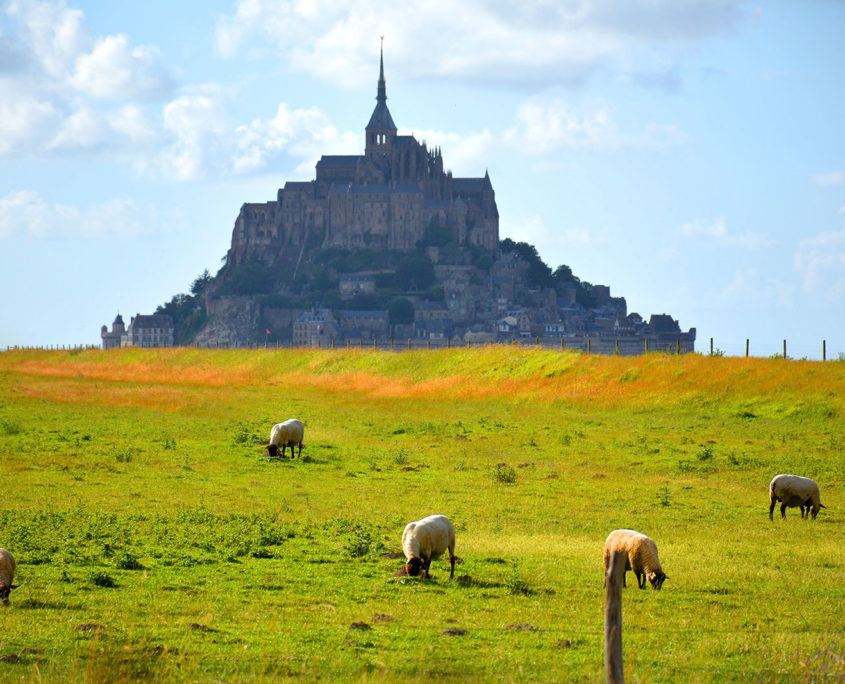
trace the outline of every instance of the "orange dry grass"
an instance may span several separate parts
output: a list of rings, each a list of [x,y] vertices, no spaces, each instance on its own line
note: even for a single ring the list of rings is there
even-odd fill
[[[655,354],[635,357],[599,357],[577,353],[503,347],[395,353],[364,351],[271,350],[233,351],[182,349],[95,351],[74,354],[65,352],[10,352],[0,355],[0,369],[29,377],[83,379],[106,383],[157,385],[164,404],[179,402],[162,388],[172,386],[247,388],[262,384],[284,388],[311,387],[323,391],[375,398],[470,399],[497,398],[543,401],[588,402],[592,405],[628,404],[653,406],[685,400],[730,400],[789,397],[814,398],[839,404],[845,396],[845,364],[838,362],[789,361],[772,359]],[[83,392],[66,384],[66,392]]]

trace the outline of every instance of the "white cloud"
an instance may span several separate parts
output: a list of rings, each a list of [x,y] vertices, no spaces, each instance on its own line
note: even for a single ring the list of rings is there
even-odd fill
[[[511,146],[531,155],[542,154],[552,149],[562,147],[575,150],[584,148],[607,149],[618,146],[619,134],[608,107],[603,104],[598,105],[593,111],[586,114],[578,113],[558,100],[547,102],[525,102],[516,113],[516,124],[504,132],[504,138]]]
[[[35,190],[19,190],[0,198],[0,238],[107,237],[136,235],[149,230],[149,226],[154,222],[149,214],[144,215],[131,200],[120,198],[103,203],[90,205],[84,209],[62,204],[49,205]]]
[[[794,266],[802,278],[804,291],[814,291],[827,300],[842,300],[845,296],[845,225],[841,229],[822,232],[800,241],[794,256]],[[839,212],[841,220],[845,223],[845,206]]]
[[[819,186],[826,187],[845,187],[845,170],[838,170],[830,172],[817,174],[812,178],[813,183]]]
[[[261,48],[262,40],[274,45],[295,67],[345,85],[356,85],[369,78],[377,48],[376,37],[384,34],[391,64],[406,77],[486,81],[523,87],[552,82],[580,82],[608,64],[636,75],[637,80],[673,87],[672,52],[677,49],[719,34],[743,22],[747,15],[740,0],[691,0],[680,4],[673,0],[629,0],[621,5],[613,0],[528,0],[519,3],[470,0],[458,4],[447,0],[411,0],[399,4],[383,0],[364,0],[354,3],[338,3],[333,0],[240,0],[234,13],[220,18],[217,27],[217,49],[224,57]]]
[[[576,248],[598,245],[607,242],[607,231],[598,232],[578,227],[551,227],[538,215],[529,216],[517,217],[502,216],[500,220],[500,234],[502,238],[508,237],[518,242],[527,242],[535,246],[540,254],[546,259],[554,259],[567,254]],[[552,269],[559,264],[546,261]]]
[[[714,244],[721,247],[751,249],[771,247],[774,243],[767,235],[750,232],[735,234],[728,231],[727,224],[723,216],[710,219],[698,220],[682,224],[678,231],[681,236],[700,242]]]
[[[733,280],[722,289],[722,298],[732,303],[741,304],[743,308],[748,309],[755,307],[777,307],[782,310],[791,310],[795,304],[795,288],[791,282],[785,278],[777,279],[763,277],[756,268],[736,269]]]
[[[90,53],[83,53],[77,57],[73,73],[67,82],[75,89],[96,98],[115,99],[119,100],[156,98],[167,93],[171,87],[170,79],[159,65],[159,55],[156,49],[145,47],[132,47],[125,36],[117,35],[98,40]]]

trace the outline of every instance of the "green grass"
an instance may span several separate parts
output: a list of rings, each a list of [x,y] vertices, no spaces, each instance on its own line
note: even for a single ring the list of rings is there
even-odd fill
[[[285,678],[542,680],[602,679],[603,590],[601,561],[604,539],[613,528],[633,527],[655,538],[667,579],[662,592],[638,591],[632,575],[623,597],[625,668],[630,681],[835,681],[845,677],[845,364],[657,355],[632,359],[495,347],[437,352],[121,350],[113,352],[12,352],[0,354],[0,545],[14,552],[19,565],[10,608],[0,609],[0,657],[0,680],[123,680],[274,681]],[[435,561],[430,582],[393,577],[404,523],[434,512],[445,513],[456,523],[459,564],[450,582],[447,561]],[[819,482],[826,508],[811,522],[789,508],[786,520],[768,521],[767,482],[779,471],[808,475]],[[271,424],[295,415],[307,425],[303,460],[274,462],[261,458]]]

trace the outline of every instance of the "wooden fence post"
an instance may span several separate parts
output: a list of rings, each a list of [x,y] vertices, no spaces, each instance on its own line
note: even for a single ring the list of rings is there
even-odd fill
[[[561,350],[564,351],[565,349],[565,341],[563,337],[561,337]]]
[[[787,357],[787,344],[785,338],[783,341],[783,358],[786,359]]]
[[[649,352],[649,340],[646,336],[645,341],[645,353],[648,354]]]
[[[747,337],[746,342],[746,348],[745,355],[747,359],[749,356],[749,340]]]
[[[710,355],[713,356],[714,350],[714,341],[712,337],[710,339]]]
[[[428,350],[431,350],[431,339],[429,338],[427,342],[427,346]]]
[[[451,337],[450,337],[448,338],[447,339],[447,348],[451,349]]]
[[[604,649],[605,681],[609,684],[624,684],[622,637],[622,606],[621,602],[622,586],[627,558],[626,552],[615,551],[611,557],[606,579]]]
[[[620,345],[618,337],[615,341],[615,355],[619,355],[620,353]]]
[[[591,354],[591,338],[588,337],[587,340],[587,353],[590,354]]]
[[[408,349],[409,351],[412,350],[412,339],[410,338],[408,338]]]
[[[680,355],[680,338],[677,338],[676,341],[676,354],[679,355]]]
[[[826,340],[823,340],[823,361],[826,361]]]

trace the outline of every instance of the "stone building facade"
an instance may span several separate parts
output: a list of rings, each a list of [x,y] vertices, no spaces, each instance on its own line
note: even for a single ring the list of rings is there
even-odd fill
[[[174,343],[174,326],[171,316],[162,314],[146,315],[137,314],[130,319],[130,326],[126,328],[122,317],[119,313],[113,322],[111,333],[104,324],[101,328],[102,349],[107,349],[123,347],[172,347]]]
[[[323,155],[316,165],[314,181],[288,182],[278,192],[275,201],[244,204],[236,220],[226,264],[227,270],[247,261],[294,266],[307,245],[352,249],[365,246],[401,250],[414,249],[423,238],[427,227],[434,225],[448,228],[457,242],[495,250],[498,246],[498,212],[489,175],[473,178],[457,178],[445,169],[440,148],[430,149],[411,135],[399,135],[388,108],[382,53],[377,91],[377,104],[365,129],[365,150],[363,155]]]

